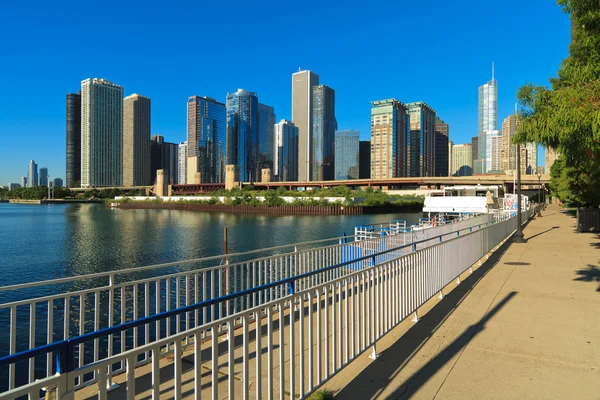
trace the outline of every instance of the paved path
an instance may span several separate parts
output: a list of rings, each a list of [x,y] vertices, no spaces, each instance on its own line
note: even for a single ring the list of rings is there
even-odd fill
[[[542,217],[531,221],[524,231],[527,244],[506,244],[483,265],[441,300],[433,299],[424,307],[427,311],[416,325],[406,320],[378,343],[379,359],[373,362],[364,355],[349,365],[325,385],[333,389],[338,399],[565,399],[600,399],[600,235],[575,233],[575,219],[555,206],[549,206]]]

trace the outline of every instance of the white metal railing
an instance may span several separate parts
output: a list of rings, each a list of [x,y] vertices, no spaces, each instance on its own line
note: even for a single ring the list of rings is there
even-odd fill
[[[157,399],[164,395],[164,386],[177,399],[183,398],[182,381],[190,379],[194,382],[192,391],[195,398],[246,398],[305,397],[356,357],[367,351],[376,354],[375,343],[396,325],[417,311],[420,306],[437,294],[510,236],[516,228],[516,218],[511,218],[473,231],[453,236],[426,248],[362,269],[247,309],[234,316],[228,316],[101,360],[75,368],[70,372],[46,379],[43,385],[57,391],[61,398],[72,399],[77,385],[87,374],[97,375],[98,385],[91,390],[100,399],[106,399],[108,383],[112,375],[111,366],[118,363],[124,365],[124,374],[118,379],[122,387],[113,396],[131,399],[143,393]],[[32,393],[32,399],[41,385],[35,383],[0,395],[0,399],[13,398],[20,394]],[[172,363],[173,378],[161,377],[161,368]],[[173,360],[159,357],[163,348],[172,348]],[[147,390],[135,388],[144,378],[153,383]],[[219,335],[227,332],[226,349],[219,347]],[[184,356],[193,366],[192,370],[183,373]],[[143,369],[136,368],[149,357],[152,367]],[[204,335],[208,330],[211,334],[206,339]]]

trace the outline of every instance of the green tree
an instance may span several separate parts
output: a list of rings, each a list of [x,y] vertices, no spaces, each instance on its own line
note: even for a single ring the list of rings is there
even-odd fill
[[[551,189],[553,194],[564,202],[595,207],[600,206],[600,180],[596,178],[600,177],[600,2],[596,0],[557,0],[565,12],[570,13],[574,29],[568,57],[563,61],[556,77],[550,80],[550,87],[527,84],[518,90],[517,96],[523,110],[521,114],[522,121],[515,139],[517,143],[536,142],[558,151],[561,156],[561,161],[552,175]]]

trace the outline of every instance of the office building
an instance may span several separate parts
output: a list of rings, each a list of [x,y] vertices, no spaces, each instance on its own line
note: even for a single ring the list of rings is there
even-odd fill
[[[527,166],[528,152],[526,147],[524,146],[520,146],[521,159],[520,162],[521,171],[521,175],[526,175],[527,173]]]
[[[44,187],[48,186],[48,180],[49,178],[48,169],[44,167],[39,169],[39,186],[44,186]]]
[[[54,178],[53,181],[53,187],[63,187],[63,180],[60,178]]]
[[[538,154],[537,147],[538,147],[537,143],[527,143],[525,146],[527,150],[526,174],[531,175],[537,174],[536,173],[538,165],[538,161],[537,154]]]
[[[81,94],[67,94],[66,97],[66,181],[67,187],[79,186],[81,182]]]
[[[333,180],[335,172],[335,132],[337,129],[337,121],[335,117],[335,91],[331,88],[325,85],[313,86],[313,123],[312,136],[310,140],[310,145],[311,149],[310,153],[309,162],[310,180],[314,181],[329,180]]]
[[[519,120],[516,114],[512,114],[503,120],[502,127],[502,154],[501,169],[505,171],[516,171],[516,144],[512,143],[512,140],[517,131]]]
[[[247,91],[243,89],[239,89],[234,93],[228,93],[226,100],[226,121],[227,151],[226,149],[227,164],[238,165],[239,180],[242,182],[259,182],[261,179],[260,149],[258,119],[258,98],[256,93]]]
[[[543,175],[546,173],[544,166],[538,166],[537,169],[536,174]]]
[[[473,174],[481,174],[481,161],[479,160],[478,153],[478,141],[479,141],[478,137],[472,137],[471,143],[472,149],[472,164]]]
[[[371,141],[359,141],[359,179],[371,179],[371,156],[372,152],[371,145]]]
[[[163,135],[152,135],[151,144],[151,180],[152,184],[156,183],[157,170],[163,169],[164,173],[165,184],[178,184],[178,144],[166,142],[165,143]]]
[[[407,108],[403,103],[394,98],[383,100],[371,102],[371,143],[370,178],[375,179],[405,177],[409,176],[409,168],[410,162],[409,155],[409,126]]]
[[[421,176],[426,177],[435,175],[435,143],[436,121],[436,114],[435,110],[423,102],[414,102],[406,104],[408,111],[410,123],[409,158],[409,176]]]
[[[150,167],[150,143],[151,121],[151,100],[144,96],[137,94],[133,94],[124,98],[123,103],[123,147],[122,151],[123,155],[123,186],[127,187],[136,186],[146,186],[151,184]]]
[[[492,64],[492,79],[485,84],[479,87],[478,100],[478,158],[481,162],[481,169],[480,173],[485,173],[492,169],[492,136],[497,133],[497,107],[498,91],[497,82],[494,77],[494,68]]]
[[[283,119],[278,123],[274,125],[274,155],[273,176],[276,181],[298,181],[298,149],[299,131],[297,127],[290,121]]]
[[[122,166],[123,156],[122,150],[123,144],[122,126],[123,122],[123,88],[104,79],[92,78],[82,81],[81,90],[81,187],[107,187],[122,186],[123,170]]]
[[[260,103],[258,104],[259,148],[261,169],[264,168],[269,168],[273,172],[274,150],[274,129],[276,121],[276,115],[273,107]]]
[[[187,103],[187,146],[186,175],[187,183],[194,183],[195,174],[199,172],[202,183],[220,183],[225,182],[226,148],[226,105],[208,97],[190,96]]]
[[[552,166],[558,158],[559,156],[558,152],[554,149],[547,147],[546,146],[545,157],[545,169],[547,174],[550,174]]]
[[[335,180],[359,179],[359,148],[360,136],[359,131],[350,130],[335,131]]]
[[[453,146],[452,155],[453,159],[452,166],[452,176],[468,176],[472,175],[472,144],[455,144]]]
[[[26,186],[27,188],[27,184],[28,180],[27,177],[21,177],[21,187],[25,188]]]
[[[442,120],[436,117],[435,147],[435,151],[434,155],[435,161],[435,176],[449,176],[449,159],[450,161],[449,152],[449,125]]]
[[[503,139],[501,134],[499,132],[491,136],[491,161],[492,159],[491,170],[487,172],[495,171],[496,172],[502,171],[502,143]]]
[[[312,132],[313,128],[313,88],[319,84],[319,79],[318,75],[308,70],[295,72],[292,76],[292,121],[299,131],[298,176],[298,181],[309,181],[311,177],[310,172],[310,154],[312,147],[311,139],[313,136]]]
[[[187,184],[187,158],[188,150],[187,141],[184,142],[181,142],[178,146],[178,180],[177,180],[179,184]]]
[[[16,183],[9,183],[7,187],[8,190],[10,191],[23,187],[20,184]]]
[[[34,160],[31,160],[28,167],[27,186],[28,187],[34,187],[38,186],[39,181],[38,178],[38,167]]]
[[[448,144],[448,167],[447,165],[448,171],[448,176],[452,176],[453,174],[452,166],[453,158],[453,149],[454,143],[451,141],[449,141]]]

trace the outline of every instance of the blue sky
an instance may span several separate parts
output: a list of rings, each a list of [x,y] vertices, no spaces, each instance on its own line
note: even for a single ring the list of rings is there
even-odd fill
[[[242,88],[257,92],[261,102],[275,107],[278,120],[291,117],[291,74],[301,68],[316,71],[322,83],[336,89],[336,113],[339,129],[358,129],[366,140],[370,135],[370,101],[394,97],[404,102],[425,101],[450,125],[450,138],[456,143],[468,142],[477,132],[477,87],[491,78],[491,64],[494,60],[499,88],[499,124],[514,108],[516,88],[525,83],[546,84],[568,53],[570,34],[569,19],[554,2],[546,0],[505,0],[498,2],[475,0],[414,2],[314,1],[206,1],[180,2],[106,1],[101,3],[74,1],[51,2],[37,0],[4,2],[0,14],[0,78],[0,185],[16,182],[25,174],[29,160],[34,159],[40,167],[49,167],[51,177],[65,177],[65,94],[78,91],[82,79],[101,76],[125,87],[125,94],[139,93],[152,98],[152,133],[163,134],[168,141],[179,142],[186,139],[186,98],[191,95],[209,96],[224,101],[226,93]]]

